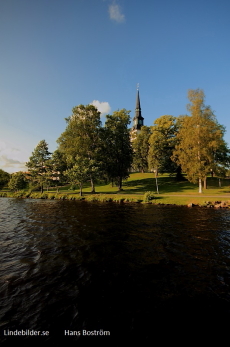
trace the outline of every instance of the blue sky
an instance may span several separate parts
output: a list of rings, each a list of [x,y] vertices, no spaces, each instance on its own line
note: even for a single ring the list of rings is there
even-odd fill
[[[228,0],[65,0],[0,0],[0,149],[0,168],[9,172],[13,172],[25,169],[24,164],[40,140],[45,139],[51,152],[57,148],[56,140],[65,129],[66,124],[64,118],[70,116],[73,106],[95,102],[103,113],[102,118],[108,113],[124,108],[131,110],[131,116],[134,116],[137,83],[140,83],[140,95],[142,111],[145,125],[152,125],[155,119],[166,114],[176,116],[186,114],[187,94],[188,89],[203,89],[206,96],[206,102],[215,112],[218,122],[226,126],[226,140],[230,146],[230,68],[230,39],[230,4]]]

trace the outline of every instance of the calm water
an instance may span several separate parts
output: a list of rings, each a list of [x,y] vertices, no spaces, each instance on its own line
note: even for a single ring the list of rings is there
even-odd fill
[[[160,342],[178,342],[184,345],[185,332],[189,342],[193,338],[211,339],[215,335],[221,338],[226,331],[225,326],[230,324],[230,211],[170,206],[156,206],[136,204],[92,203],[68,201],[25,200],[0,198],[0,319],[1,341],[3,346],[16,342],[23,346],[43,345],[56,346],[94,346],[97,342],[102,346],[127,346],[134,341],[139,341],[141,346],[150,346],[160,338]],[[7,331],[48,331],[49,336],[9,336]],[[83,330],[88,334],[100,332],[98,336],[83,336]],[[69,336],[73,331],[81,336]]]

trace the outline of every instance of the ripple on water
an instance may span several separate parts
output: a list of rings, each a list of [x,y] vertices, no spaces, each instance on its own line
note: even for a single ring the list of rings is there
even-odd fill
[[[229,211],[217,211],[209,209],[193,209],[144,205],[95,204],[69,201],[16,200],[0,198],[0,211],[2,227],[0,231],[0,294],[3,299],[3,304],[0,310],[1,327],[5,329],[43,329],[56,332],[53,343],[59,343],[64,329],[110,329],[115,337],[124,332],[128,338],[140,336],[147,339],[152,326],[160,329],[160,323],[168,321],[165,317],[172,317],[172,311],[176,317],[171,321],[176,321],[181,314],[186,321],[195,312],[206,318],[215,314],[219,317],[230,311],[229,298],[230,272],[230,246]]]

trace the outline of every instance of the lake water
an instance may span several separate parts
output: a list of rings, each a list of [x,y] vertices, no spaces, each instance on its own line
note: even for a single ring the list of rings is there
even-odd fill
[[[230,325],[230,210],[180,207],[176,206],[159,206],[136,204],[93,203],[70,201],[16,199],[0,198],[0,338],[3,347],[17,342],[21,346],[47,345],[52,346],[99,346],[128,346],[138,341],[140,346],[160,346],[165,342],[176,342],[185,346],[193,340],[211,341],[214,336],[221,340]]]

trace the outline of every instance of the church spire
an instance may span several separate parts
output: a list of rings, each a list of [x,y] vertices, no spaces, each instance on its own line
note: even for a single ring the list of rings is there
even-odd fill
[[[140,102],[139,89],[139,85],[138,83],[137,89],[136,104],[135,113],[135,117],[139,118],[137,117],[141,116],[141,109]]]
[[[140,98],[139,91],[139,84],[138,82],[137,88],[136,105],[135,111],[135,115],[133,119],[134,123],[133,129],[140,130],[144,123],[143,122],[144,119],[141,114]]]

